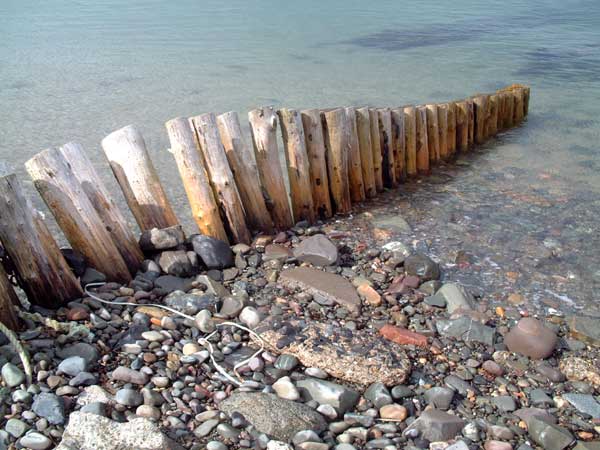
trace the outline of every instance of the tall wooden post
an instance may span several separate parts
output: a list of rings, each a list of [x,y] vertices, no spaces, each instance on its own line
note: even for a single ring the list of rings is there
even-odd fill
[[[486,121],[488,106],[488,100],[486,95],[479,95],[473,98],[474,108],[475,134],[475,143],[479,145],[483,144],[486,140]]]
[[[106,275],[108,279],[121,282],[127,282],[131,281],[131,275],[111,235],[65,159],[59,150],[54,147],[43,151],[26,162],[25,166],[34,183],[36,188],[55,218],[73,249],[81,253],[92,266]]]
[[[248,113],[254,148],[256,162],[262,185],[267,197],[267,206],[271,214],[275,227],[281,230],[287,230],[293,226],[292,216],[280,160],[276,134],[277,118],[272,106],[253,110]]]
[[[448,138],[447,140],[448,152],[450,156],[454,155],[456,152],[457,143],[456,142],[456,104],[453,102],[448,102],[448,118],[447,122],[448,130]]]
[[[176,225],[178,221],[163,189],[155,169],[150,158],[143,138],[139,131],[132,124],[112,133],[103,139],[102,146],[114,174],[123,192],[128,205],[141,230],[145,231],[154,228],[165,228]]]
[[[109,233],[118,250],[128,267],[131,274],[135,275],[144,258],[134,233],[109,192],[95,170],[91,162],[79,144],[71,142],[60,147],[60,152],[69,165],[73,174],[95,209],[106,229]]]
[[[346,113],[344,109],[339,108],[333,110],[322,112],[323,125],[327,155],[328,171],[331,193],[336,212],[343,214],[348,214],[351,210],[351,202],[348,173],[349,131],[349,123],[346,117]]]
[[[381,192],[384,188],[382,166],[382,157],[381,142],[379,130],[379,115],[376,108],[369,108],[369,116],[371,131],[371,141],[372,149],[373,167],[375,180],[375,184],[377,192]]]
[[[31,303],[49,308],[56,308],[82,295],[81,287],[61,253],[59,248],[39,214],[33,207],[28,198],[24,195],[23,190],[14,173],[8,173],[0,167],[0,240],[16,269],[20,278],[23,282],[23,287]]]
[[[383,108],[378,110],[380,144],[382,167],[382,176],[385,187],[393,188],[397,185],[394,156],[392,144],[392,133],[391,110],[387,108]]]
[[[513,121],[514,125],[519,125],[523,121],[524,117],[524,91],[521,87],[516,87],[512,89],[513,94],[515,107],[514,108],[514,112]]]
[[[430,163],[435,164],[440,160],[439,133],[438,108],[436,104],[426,104],[427,114],[427,131]]]
[[[288,175],[290,186],[290,195],[295,223],[305,220],[312,224],[315,220],[315,213],[312,194],[310,175],[310,165],[306,147],[306,143],[302,121],[300,114],[297,110],[287,109],[282,109],[278,111],[288,170]]]
[[[447,102],[442,104],[438,104],[437,113],[438,111],[438,120],[439,138],[440,160],[447,160],[449,157],[448,130],[448,106]]]
[[[473,99],[469,98],[465,100],[467,107],[467,111],[468,133],[468,146],[471,147],[475,142],[475,125],[474,106]]]
[[[259,230],[269,234],[273,232],[273,224],[262,193],[259,175],[252,149],[245,142],[237,113],[232,111],[216,116],[220,135],[230,167],[233,173],[238,190],[240,196],[246,212],[246,218],[249,226],[255,230]]]
[[[191,118],[204,159],[216,200],[227,221],[233,242],[249,244],[252,238],[245,221],[245,213],[238,190],[221,141],[215,115],[211,113],[207,113]]]
[[[359,146],[361,158],[361,166],[366,197],[371,198],[375,196],[377,192],[375,180],[375,176],[373,164],[373,154],[371,136],[370,114],[368,108],[364,107],[356,110],[357,131],[359,140]]]
[[[20,304],[18,298],[10,282],[2,264],[0,262],[0,322],[10,329],[13,330],[17,330],[18,326],[18,318],[16,314],[16,305]]]
[[[330,218],[333,214],[332,209],[327,169],[326,152],[321,119],[319,110],[315,109],[303,110],[301,114],[303,125],[310,170],[310,175],[312,190],[313,203],[316,215],[322,219]]]
[[[193,217],[201,233],[230,243],[220,216],[219,206],[216,202],[195,132],[188,118],[178,117],[165,123],[169,138],[172,152],[175,159],[188,199]]]
[[[487,126],[487,136],[491,137],[496,135],[498,130],[497,126],[498,118],[498,97],[495,93],[489,96],[489,116]]]
[[[406,164],[408,176],[415,176],[417,173],[417,150],[416,135],[417,131],[416,126],[416,108],[411,105],[404,107],[405,131]]]
[[[404,109],[400,108],[396,108],[391,110],[392,128],[392,146],[394,150],[395,173],[397,182],[400,182],[406,179],[406,146]]]
[[[366,198],[362,172],[362,165],[356,117],[356,111],[354,107],[345,107],[349,129],[349,173],[349,181],[351,198],[352,202],[360,202],[365,200]]]
[[[429,161],[428,135],[427,118],[427,108],[424,106],[418,106],[416,113],[416,133],[417,169],[420,174],[428,174],[430,170]]]
[[[526,86],[522,86],[523,92],[523,112],[524,118],[527,117],[529,108],[530,94],[530,87]]]
[[[457,149],[462,152],[468,151],[468,135],[469,131],[468,116],[468,109],[467,102],[463,100],[463,101],[456,102],[456,137]]]

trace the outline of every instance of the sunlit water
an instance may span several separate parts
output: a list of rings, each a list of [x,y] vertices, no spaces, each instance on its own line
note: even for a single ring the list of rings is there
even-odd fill
[[[560,305],[581,307],[595,303],[600,285],[598,214],[600,210],[600,162],[598,146],[600,135],[600,4],[595,0],[502,1],[406,2],[393,1],[359,2],[334,0],[293,2],[186,0],[109,0],[81,1],[57,0],[4,0],[0,1],[0,158],[13,164],[26,181],[22,163],[42,149],[74,140],[83,144],[116,196],[122,201],[98,143],[112,131],[132,122],[141,128],[158,171],[182,221],[190,225],[188,206],[168,145],[164,122],[174,117],[237,110],[244,121],[247,110],[267,104],[299,108],[350,105],[393,105],[454,99],[517,82],[531,85],[530,117],[525,125],[496,139],[465,166],[458,166],[451,185],[455,193],[437,192],[433,185],[406,188],[429,207],[420,214],[405,211],[416,231],[428,224],[432,239],[450,240],[444,220],[453,214],[466,216],[477,229],[480,260],[494,262],[490,253],[505,251],[499,272],[529,269],[517,254],[512,260],[517,267],[510,267],[511,251],[522,251],[526,243],[554,251],[544,281],[521,287],[533,296],[556,298]],[[464,211],[453,202],[453,198],[468,198],[471,212]],[[29,185],[36,204],[42,204]]]

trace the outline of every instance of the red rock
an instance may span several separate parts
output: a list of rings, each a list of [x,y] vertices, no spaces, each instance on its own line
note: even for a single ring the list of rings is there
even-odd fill
[[[558,341],[556,334],[551,330],[543,325],[540,321],[534,318],[522,318],[510,331],[504,338],[504,342],[510,351],[524,355],[534,359],[544,359],[550,356],[553,352]]]
[[[386,323],[379,331],[381,335],[385,338],[401,345],[413,345],[423,347],[428,347],[427,337],[421,334],[402,328],[387,324]]]
[[[79,321],[86,320],[89,318],[89,314],[86,308],[79,306],[74,306],[68,310],[66,316],[68,321]]]
[[[367,284],[365,283],[361,285],[356,289],[358,293],[369,305],[377,307],[381,305],[382,301],[381,296],[377,292],[377,291]]]
[[[418,276],[410,275],[406,275],[403,280],[403,284],[408,287],[414,289],[418,288],[420,284],[420,280]]]

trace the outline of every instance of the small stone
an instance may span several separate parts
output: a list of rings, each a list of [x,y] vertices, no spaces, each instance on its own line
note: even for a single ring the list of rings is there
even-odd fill
[[[136,390],[132,389],[125,388],[117,391],[115,395],[115,399],[119,404],[130,407],[135,407],[141,405],[143,402],[143,395]]]
[[[381,382],[371,384],[365,392],[364,397],[372,403],[378,409],[393,402],[391,395],[386,386]]]
[[[515,411],[517,409],[517,405],[515,400],[512,396],[506,395],[492,397],[492,404],[502,412],[506,413]]]
[[[63,399],[54,394],[48,393],[40,393],[36,397],[32,406],[32,411],[36,413],[40,417],[47,419],[50,424],[57,425],[63,424],[65,421],[64,411],[65,407]]]
[[[429,296],[424,299],[424,303],[430,306],[432,306],[440,308],[445,308],[447,304],[447,302],[443,295],[435,295]]]
[[[308,442],[322,442],[318,435],[312,430],[302,430],[295,434],[292,439],[292,443],[297,446],[303,443]]]
[[[219,311],[219,315],[228,318],[234,318],[238,316],[244,307],[244,299],[240,296],[228,296],[223,299],[222,307]]]
[[[100,358],[100,354],[98,350],[93,345],[83,342],[76,342],[76,343],[66,346],[56,351],[58,358],[66,359],[72,356],[78,356],[82,357],[86,361],[88,368],[94,366]]]
[[[534,359],[544,359],[552,354],[558,341],[556,334],[535,318],[525,317],[520,320],[515,327],[513,327],[505,337],[504,342],[510,351],[524,355]]]
[[[494,440],[489,440],[484,443],[484,450],[512,450],[513,448],[511,444],[507,442],[505,442]]]
[[[454,391],[448,388],[442,387],[433,387],[425,392],[425,398],[430,405],[432,405],[436,408],[444,410],[448,410],[451,404],[454,397]]]
[[[534,416],[530,418],[528,425],[528,432],[531,438],[545,450],[561,450],[569,446],[575,440],[569,431],[559,426],[547,423]]]
[[[370,305],[374,307],[381,306],[382,301],[381,295],[377,291],[367,284],[361,284],[357,289],[357,293]]]
[[[321,404],[328,404],[334,407],[343,413],[353,408],[356,404],[360,396],[358,392],[344,386],[331,382],[314,378],[308,378],[306,379],[297,381],[296,385],[302,396],[307,400],[314,400]]]
[[[284,353],[278,356],[277,360],[275,361],[274,366],[278,369],[286,371],[290,371],[294,369],[299,363],[298,358],[293,355],[287,354]]]
[[[272,386],[273,389],[279,397],[285,399],[295,401],[299,399],[300,395],[295,385],[291,382],[290,378],[286,376],[281,378],[275,382]]]
[[[33,450],[45,450],[49,448],[53,445],[52,441],[49,438],[38,432],[31,432],[24,436],[19,440],[19,443],[22,448],[27,448]]]
[[[11,388],[18,386],[25,382],[26,377],[22,370],[18,368],[18,367],[11,363],[7,363],[2,366],[1,373],[3,379],[7,386]]]
[[[580,412],[588,415],[595,419],[600,419],[600,404],[592,395],[584,394],[570,393],[566,393],[561,396],[565,399],[572,405]]]
[[[204,333],[211,333],[216,330],[216,326],[213,320],[212,321],[212,316],[211,312],[207,309],[202,309],[195,317],[195,323],[199,330]]]
[[[391,419],[400,421],[404,421],[407,418],[408,414],[406,407],[398,404],[390,404],[382,406],[379,410],[380,417],[384,419]]]
[[[118,366],[112,373],[110,377],[112,381],[120,381],[125,383],[129,383],[141,385],[145,385],[148,381],[148,376],[144,373],[122,366]]]
[[[498,364],[495,361],[491,360],[486,360],[482,365],[482,369],[486,371],[488,373],[492,375],[498,376],[502,376],[504,373],[504,369]]]
[[[232,251],[228,244],[222,241],[209,236],[199,235],[190,236],[190,241],[192,244],[194,250],[208,269],[225,269],[234,265],[234,256]]]
[[[90,267],[86,268],[84,273],[80,280],[81,285],[85,287],[86,285],[94,283],[101,283],[106,281],[106,276],[102,273],[93,268]]]
[[[164,341],[167,337],[163,334],[157,331],[146,331],[148,332],[143,332],[141,335],[142,338],[150,342],[160,342]]]
[[[308,262],[317,266],[325,266],[335,264],[338,258],[338,251],[336,245],[329,240],[325,235],[317,234],[304,239],[294,250],[294,255],[299,261]]]
[[[398,327],[386,323],[378,332],[385,338],[401,345],[413,345],[421,347],[427,347],[428,345],[427,337],[421,334],[399,327]]]
[[[30,428],[28,424],[19,419],[11,418],[6,423],[4,427],[5,431],[15,438],[19,438]]]
[[[154,285],[158,288],[165,292],[170,293],[177,291],[181,291],[185,293],[191,289],[194,278],[184,278],[178,277],[171,275],[163,275],[154,280]]]
[[[460,434],[462,429],[465,424],[463,420],[458,417],[436,409],[430,409],[422,412],[421,416],[410,425],[409,429],[414,429],[419,431],[422,437],[432,442],[439,441],[447,441]]]
[[[149,405],[139,405],[136,410],[136,415],[142,417],[156,421],[160,419],[161,413],[159,409],[153,406]]]
[[[69,375],[73,377],[77,375],[81,372],[87,371],[87,363],[83,357],[77,356],[73,356],[63,360],[58,367],[58,373],[63,373]]]
[[[166,228],[151,228],[153,229],[143,231],[140,237],[139,242],[140,248],[145,252],[155,252],[175,248],[183,244],[185,240],[184,232],[180,224]]]
[[[187,356],[192,355],[203,350],[203,347],[196,343],[187,343],[183,346],[182,351],[183,355]]]
[[[446,309],[449,314],[451,314],[459,310],[469,310],[473,308],[475,303],[473,296],[461,285],[457,283],[446,283],[437,291],[436,296],[440,296],[444,298],[446,302]]]
[[[249,328],[252,329],[256,327],[260,323],[261,319],[260,315],[257,309],[251,306],[247,306],[243,308],[238,317],[241,323],[245,325]]]
[[[438,264],[425,255],[416,253],[407,257],[404,263],[405,272],[409,275],[413,275],[418,276],[422,281],[435,280],[440,277],[440,272]]]
[[[195,315],[200,311],[206,309],[214,311],[220,300],[213,294],[205,294],[201,295],[197,294],[187,294],[181,291],[174,291],[162,300],[166,305],[183,313],[189,315]]]
[[[89,312],[85,307],[81,306],[76,306],[69,308],[66,315],[68,321],[79,321],[88,320],[89,318]]]
[[[164,251],[157,257],[156,262],[161,268],[164,273],[179,277],[189,277],[193,272],[193,268],[185,250],[167,250],[169,251]]]
[[[275,440],[270,440],[267,444],[267,450],[293,450],[293,447],[284,442],[279,441]]]

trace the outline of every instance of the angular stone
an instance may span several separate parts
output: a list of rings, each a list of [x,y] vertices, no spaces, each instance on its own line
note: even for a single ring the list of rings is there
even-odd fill
[[[439,265],[432,260],[432,259],[425,255],[417,253],[407,257],[404,263],[405,272],[409,275],[414,275],[419,277],[423,281],[434,280],[439,279],[440,275]]]
[[[447,441],[460,434],[465,422],[458,417],[436,409],[424,411],[419,418],[412,423],[408,429],[415,429],[420,431],[422,437],[432,442],[441,441]]]
[[[232,294],[223,286],[223,284],[217,281],[206,275],[200,275],[196,277],[195,281],[207,287],[205,293],[214,295],[218,297],[224,297]]]
[[[294,255],[298,260],[312,264],[316,266],[323,266],[335,264],[338,258],[338,251],[336,245],[332,242],[324,235],[320,234],[316,234],[305,239],[294,249]]]
[[[122,366],[118,366],[112,373],[110,377],[113,381],[120,381],[126,383],[131,383],[141,385],[145,385],[148,381],[148,375],[144,373]]]
[[[592,395],[586,394],[566,393],[561,396],[565,399],[578,410],[578,411],[591,416],[595,419],[600,419],[600,404]]]
[[[534,441],[546,450],[561,450],[568,447],[575,440],[569,431],[556,425],[546,423],[545,421],[541,420],[534,416],[529,419],[528,426],[528,432],[533,441]]]
[[[529,317],[525,317],[520,320],[515,327],[513,327],[505,337],[504,342],[510,351],[522,354],[534,359],[544,359],[550,356],[553,352],[558,341],[556,334],[551,330],[543,325],[539,320]]]
[[[132,407],[140,406],[143,402],[143,395],[136,390],[124,388],[117,391],[115,395],[115,401],[120,404],[125,406]]]
[[[512,396],[506,395],[502,395],[500,396],[492,397],[492,404],[502,412],[506,413],[515,411],[517,409],[517,405],[515,400]]]
[[[342,414],[351,409],[355,406],[360,396],[360,394],[352,389],[336,383],[314,378],[308,378],[297,381],[296,386],[303,397],[307,400],[314,400],[320,404],[325,404],[330,405],[337,409]]]
[[[264,262],[265,261],[280,260],[285,261],[293,256],[292,250],[288,247],[283,245],[275,244],[270,244],[265,247],[264,253],[262,258]]]
[[[181,277],[188,277],[193,274],[193,268],[185,250],[178,250],[172,251],[163,251],[156,259],[156,263],[161,267],[162,271],[170,275]]]
[[[280,274],[279,282],[292,288],[300,287],[315,297],[320,297],[334,302],[345,307],[351,312],[359,313],[361,304],[359,297],[351,283],[339,275],[326,272],[317,269],[306,267],[300,267],[284,271]]]
[[[437,291],[436,296],[440,296],[444,298],[446,302],[446,309],[449,314],[451,314],[460,309],[469,310],[473,308],[475,303],[474,297],[461,285],[457,283],[446,283]]]
[[[402,421],[406,419],[408,415],[408,411],[406,407],[398,404],[389,404],[380,408],[379,414],[382,419],[391,419],[399,421]]]
[[[6,363],[2,366],[1,373],[2,377],[7,386],[12,388],[17,386],[25,382],[26,377],[23,371],[12,363]]]
[[[364,397],[372,403],[378,409],[393,402],[392,396],[391,395],[387,388],[383,383],[377,382],[370,385],[364,394]]]
[[[411,366],[409,359],[403,348],[392,342],[382,339],[370,330],[364,329],[352,332],[343,328],[330,329],[326,324],[314,322],[308,324],[292,321],[286,330],[274,329],[274,324],[266,319],[255,330],[272,350],[293,355],[306,367],[316,367],[341,380],[362,385],[368,385],[379,381],[389,386],[403,383],[410,372]]]
[[[208,269],[222,269],[234,266],[234,256],[232,251],[228,244],[222,241],[209,236],[199,235],[195,235],[189,238],[194,250]]]
[[[387,339],[401,345],[413,345],[421,347],[427,347],[428,344],[427,337],[421,334],[399,327],[388,324],[379,329],[379,332],[382,336]]]
[[[215,295],[211,294],[189,294],[179,291],[175,291],[164,298],[164,304],[188,315],[196,315],[200,310],[207,309],[214,312],[220,300]]]
[[[596,318],[580,316],[573,316],[568,321],[571,336],[593,346],[600,347],[600,319]]]
[[[279,398],[275,395],[263,393],[241,392],[234,394],[219,404],[220,410],[230,415],[235,412],[240,414],[260,432],[279,440],[289,442],[297,432],[304,430],[313,430],[321,433],[326,427],[326,422],[320,414],[303,404]]]
[[[451,404],[454,397],[454,390],[444,387],[433,387],[425,392],[425,398],[428,403],[436,408],[444,410],[448,410]]]
[[[154,285],[164,291],[170,293],[176,291],[181,291],[185,292],[189,291],[192,287],[192,283],[194,282],[194,278],[184,278],[178,277],[171,275],[164,275],[159,277],[154,280]]]
[[[79,373],[87,370],[87,363],[85,359],[79,356],[72,356],[65,359],[59,364],[58,369],[59,372],[69,375],[73,377],[79,374]]]
[[[185,239],[184,233],[181,225],[177,225],[161,229],[155,228],[143,231],[140,237],[139,242],[140,248],[145,252],[153,252],[175,248],[184,243]]]
[[[90,413],[74,412],[69,417],[69,422],[63,434],[61,443],[55,450],[102,450],[106,449],[117,450],[184,450],[181,446],[167,438],[151,420],[144,418],[136,418],[124,423],[116,422],[102,416]]]
[[[556,424],[556,418],[545,410],[539,408],[531,407],[529,408],[521,408],[515,411],[514,410],[514,415],[518,417],[522,420],[527,424],[529,424],[529,421],[534,417],[545,422],[549,424]]]
[[[63,424],[65,420],[64,410],[65,406],[62,398],[50,393],[41,393],[37,395],[31,409],[40,417],[47,419],[50,424],[57,425]]]
[[[467,342],[471,341],[478,342],[491,346],[494,344],[495,333],[495,329],[484,325],[477,321],[465,316],[452,320],[438,320],[436,324],[437,331],[442,335],[456,338]]]

